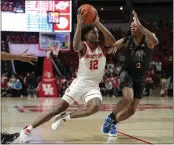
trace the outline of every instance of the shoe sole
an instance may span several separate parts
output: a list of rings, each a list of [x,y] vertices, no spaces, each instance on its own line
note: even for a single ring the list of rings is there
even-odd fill
[[[108,136],[111,137],[117,137],[117,134],[113,135],[109,133],[108,132]]]
[[[28,138],[27,140],[21,141],[20,142],[21,144],[25,143],[29,143],[30,141]]]

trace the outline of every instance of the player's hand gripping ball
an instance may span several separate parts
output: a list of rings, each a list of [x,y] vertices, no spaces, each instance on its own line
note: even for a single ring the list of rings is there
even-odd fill
[[[84,19],[83,23],[85,24],[89,24],[93,23],[96,19],[97,15],[97,10],[92,6],[88,4],[85,4],[81,6],[78,8],[78,11],[83,11],[81,12],[86,13],[84,17]]]

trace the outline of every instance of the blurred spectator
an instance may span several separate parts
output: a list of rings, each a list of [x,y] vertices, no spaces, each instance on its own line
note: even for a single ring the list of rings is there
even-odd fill
[[[18,78],[15,83],[14,81],[14,86],[13,87],[15,91],[15,96],[21,96],[22,92],[22,84]]]
[[[2,0],[1,3],[1,11],[5,11],[17,13],[24,13],[25,11],[25,0]]]
[[[12,78],[11,78],[7,84],[8,88],[8,92],[10,96],[13,96],[14,94],[14,87],[13,89],[14,85],[14,82]]]
[[[11,76],[11,81],[15,82],[16,80],[16,78],[14,74]]]
[[[173,81],[172,77],[169,77],[168,82],[168,95],[171,97],[173,97]]]
[[[8,87],[7,85],[8,79],[5,73],[3,73],[1,79],[1,94],[2,98],[6,93],[7,95]]]
[[[28,98],[30,99],[31,97],[36,98],[36,87],[35,89],[33,85],[29,85],[27,89]]]
[[[112,97],[113,95],[113,84],[110,79],[107,79],[105,83],[106,91],[106,96]]]
[[[153,84],[152,75],[150,69],[147,73],[146,78],[145,90],[144,95],[149,96],[150,94],[150,90],[154,87],[152,86]]]
[[[161,81],[161,85],[160,94],[163,98],[164,97],[168,96],[168,79],[164,77],[162,79],[161,77],[160,83]]]
[[[103,96],[106,96],[106,89],[105,84],[103,79],[99,85],[100,89],[100,90]]]
[[[2,32],[3,38],[5,42],[6,40],[11,43],[24,44],[38,44],[39,42],[39,33],[35,32],[27,32],[29,33],[25,32]]]
[[[147,74],[145,91],[146,95],[149,95],[151,89],[158,87],[164,88],[165,84],[165,79],[169,79],[167,84],[171,88],[173,81],[173,39],[173,24],[172,20],[165,21],[149,21],[146,23],[147,27],[153,30],[160,42],[158,46],[153,49],[153,59],[150,66],[149,71]],[[125,59],[124,54],[122,50],[116,54],[110,55],[107,56],[107,61],[106,68],[103,80],[100,84],[101,91],[104,96],[107,95],[112,96],[113,94],[116,96],[121,94],[117,93],[120,92],[119,87],[119,73],[121,69],[121,66]],[[64,53],[60,51],[59,58],[56,62],[57,66],[60,70],[63,76],[59,77],[56,77],[57,86],[60,96],[62,96],[65,90],[76,76],[78,68],[78,57],[77,53],[73,52]],[[16,80],[17,77],[22,84],[22,92],[27,94],[27,89],[29,93],[32,87],[36,88],[41,80],[41,77],[37,79],[33,72],[31,73],[27,73],[27,75],[23,77],[19,75],[19,78],[14,75],[13,74],[10,80],[6,75],[2,74],[1,87],[1,91],[7,86],[10,90],[14,90],[11,84],[13,84]],[[3,42],[7,42],[25,44],[38,44],[39,40],[39,33],[23,32],[2,32],[2,36]],[[25,1],[23,0],[16,1],[8,0],[2,0],[1,3],[2,11],[13,11],[16,6],[20,8],[25,6]],[[120,28],[111,28],[110,31],[114,36],[117,40],[131,33],[129,31],[125,32]],[[167,90],[162,89],[164,93]],[[164,79],[163,70],[165,75]],[[159,85],[161,81],[161,87]],[[70,45],[72,46],[72,42]]]

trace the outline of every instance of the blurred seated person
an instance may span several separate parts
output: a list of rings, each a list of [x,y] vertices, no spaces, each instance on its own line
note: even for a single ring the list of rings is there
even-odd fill
[[[113,84],[111,80],[109,79],[108,78],[105,82],[106,92],[106,96],[112,97],[113,95]]]
[[[21,96],[22,92],[22,84],[18,78],[15,83],[14,81],[14,87],[13,87],[15,91],[15,97],[16,95],[19,96],[17,95]]]
[[[2,97],[7,95],[8,88],[7,83],[8,79],[5,74],[2,74],[1,81],[1,95]]]
[[[14,83],[13,79],[10,79],[8,83],[7,84],[8,88],[8,92],[9,96],[13,96],[14,92]]]
[[[152,87],[153,83],[151,71],[148,71],[146,75],[146,79],[145,90],[144,95],[149,96],[150,94],[150,89],[154,88],[153,87],[153,85]]]
[[[100,82],[99,86],[102,94],[104,97],[106,95],[106,91],[104,79]]]
[[[162,76],[162,78],[160,80],[161,89],[160,92],[161,97],[167,97],[168,95],[168,79],[164,76]]]
[[[28,98],[32,98],[30,97],[36,98],[36,90],[33,85],[29,85],[27,89]]]

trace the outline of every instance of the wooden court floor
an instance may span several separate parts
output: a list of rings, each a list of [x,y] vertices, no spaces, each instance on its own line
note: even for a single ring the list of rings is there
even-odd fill
[[[122,144],[132,144],[136,143],[141,144],[160,144],[173,143],[173,98],[149,97],[144,97],[141,102],[137,110],[136,114],[129,119],[120,123],[118,130],[118,137],[108,137],[108,135],[103,135],[100,130],[103,123],[104,119],[111,111],[115,104],[121,97],[115,98],[104,98],[104,99],[99,112],[92,116],[74,120],[71,120],[64,123],[62,125],[58,131],[51,131],[51,120],[43,125],[34,130],[30,139],[30,143],[38,143],[42,144],[47,143],[90,143],[105,144],[109,143]],[[40,98],[35,99],[21,98],[2,98],[1,103],[1,117],[2,131],[7,131],[8,133],[19,132],[26,125],[30,125],[37,117],[51,108],[56,105],[59,99],[47,98],[42,99]],[[67,111],[75,111],[79,107],[76,105],[72,105]],[[19,138],[13,142],[15,143],[19,143]]]

